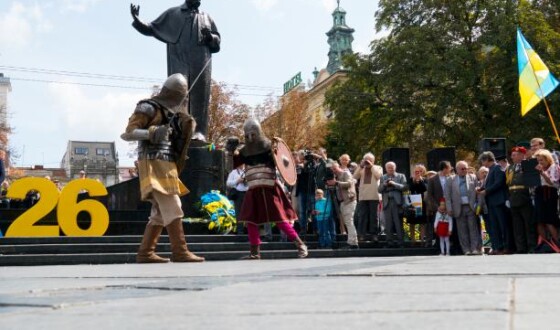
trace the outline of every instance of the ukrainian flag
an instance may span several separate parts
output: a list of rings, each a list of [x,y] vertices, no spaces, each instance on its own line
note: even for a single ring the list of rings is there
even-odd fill
[[[519,83],[519,90],[521,98],[521,113],[523,117],[526,114],[544,98],[552,92],[559,84],[558,80],[552,75],[547,67],[522,34],[519,28],[517,30],[517,47],[518,61]]]

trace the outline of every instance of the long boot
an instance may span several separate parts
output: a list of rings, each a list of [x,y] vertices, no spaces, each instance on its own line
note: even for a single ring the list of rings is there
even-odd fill
[[[170,261],[168,258],[163,258],[158,256],[155,252],[155,250],[158,240],[163,229],[163,226],[147,224],[145,230],[143,238],[141,244],[137,253],[136,260],[137,263],[166,263]]]
[[[248,260],[257,260],[261,259],[260,252],[260,246],[258,245],[251,245],[250,248],[250,252],[249,256],[244,257],[241,259]]]
[[[294,240],[294,244],[296,245],[298,252],[298,258],[306,258],[308,255],[308,251],[307,247],[303,241],[299,237]]]
[[[168,225],[166,227],[169,237],[172,252],[171,261],[176,262],[203,262],[205,259],[202,257],[197,256],[188,250],[186,242],[181,219],[176,219]]]

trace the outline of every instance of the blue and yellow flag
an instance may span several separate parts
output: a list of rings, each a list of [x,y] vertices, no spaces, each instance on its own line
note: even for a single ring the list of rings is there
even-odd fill
[[[519,83],[519,90],[521,97],[521,113],[523,117],[526,114],[544,98],[552,92],[559,84],[558,80],[552,75],[547,67],[522,34],[519,28],[517,30],[517,47],[518,61]]]

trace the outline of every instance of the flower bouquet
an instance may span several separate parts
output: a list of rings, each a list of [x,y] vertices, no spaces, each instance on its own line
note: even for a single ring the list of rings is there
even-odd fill
[[[236,217],[234,207],[227,197],[223,195],[217,190],[213,190],[201,196],[201,209],[206,215],[210,217],[208,227],[209,230],[215,230],[219,233],[223,233],[225,235],[232,231],[236,224]]]

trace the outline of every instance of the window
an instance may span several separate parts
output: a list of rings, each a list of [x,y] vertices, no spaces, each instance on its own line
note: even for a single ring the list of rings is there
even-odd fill
[[[106,148],[97,148],[96,151],[96,155],[101,156],[109,156],[110,154],[110,149]]]
[[[75,153],[77,155],[88,155],[88,153],[89,149],[85,147],[77,147],[76,146],[74,154]]]

